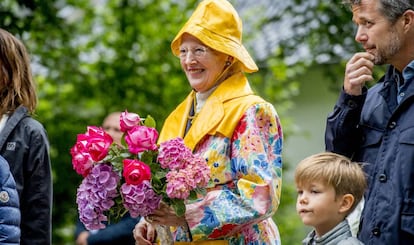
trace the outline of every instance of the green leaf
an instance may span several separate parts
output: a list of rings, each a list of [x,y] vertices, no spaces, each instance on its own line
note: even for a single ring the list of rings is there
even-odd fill
[[[148,150],[141,153],[140,160],[150,166],[152,170],[152,167],[156,167],[155,165],[151,165],[155,162],[156,162],[157,156],[158,153],[155,151]],[[159,165],[158,163],[157,165]]]
[[[118,223],[123,216],[128,212],[124,206],[123,205],[122,198],[120,195],[114,199],[115,204],[114,205],[109,211],[107,211],[108,222],[109,224],[114,223]]]
[[[192,191],[191,189],[190,194],[188,198],[189,200],[193,200],[197,198],[197,192],[193,190]]]
[[[204,196],[208,193],[207,192],[206,188],[197,188],[193,190],[196,192],[196,193],[201,195]]]
[[[119,157],[124,159],[127,158],[133,158],[133,155],[131,153],[127,152],[121,152],[119,155]]]
[[[160,195],[165,196],[165,194],[166,186],[162,183],[165,183],[165,180],[160,179],[153,176],[151,180],[151,184],[153,189],[156,194]]]
[[[155,122],[154,118],[149,115],[147,115],[146,119],[144,121],[144,125],[148,127],[156,128],[156,120]]]
[[[172,200],[172,205],[171,205],[176,213],[178,217],[179,216],[181,217],[185,214],[186,208],[184,202],[182,199],[172,199],[171,202]]]

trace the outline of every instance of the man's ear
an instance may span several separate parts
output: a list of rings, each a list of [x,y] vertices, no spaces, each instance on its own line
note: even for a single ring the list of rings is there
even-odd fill
[[[340,213],[344,213],[348,212],[351,208],[355,201],[355,199],[353,195],[351,194],[346,194],[342,196],[342,202],[340,207],[339,210]]]
[[[410,10],[405,11],[405,12],[402,17],[402,19],[404,27],[404,32],[408,32],[414,30],[414,10],[408,9]]]

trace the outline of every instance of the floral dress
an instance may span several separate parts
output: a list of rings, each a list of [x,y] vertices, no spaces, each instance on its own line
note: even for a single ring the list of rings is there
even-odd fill
[[[282,131],[279,119],[275,109],[271,104],[263,100],[259,100],[246,107],[244,111],[240,112],[239,100],[232,105],[223,106],[223,116],[218,122],[227,121],[223,124],[224,130],[218,126],[210,126],[203,135],[193,142],[187,138],[190,146],[194,144],[193,152],[203,156],[207,161],[211,170],[211,180],[206,194],[186,205],[186,217],[189,227],[189,235],[179,227],[175,233],[175,241],[227,240],[229,244],[281,244],[278,229],[272,218],[278,207],[280,200],[282,176]],[[252,93],[245,78],[236,76],[220,85],[207,100],[205,105],[206,109],[213,108],[214,112],[201,111],[197,121],[193,123],[194,130],[199,129],[196,133],[189,131],[190,135],[185,137],[197,139],[196,134],[203,129],[203,124],[211,123],[215,124],[213,117],[220,117],[218,105],[211,105],[220,101],[224,104],[245,93]],[[170,130],[178,125],[184,125],[180,122],[174,122],[171,118],[166,121],[163,130]],[[178,109],[169,116],[175,118],[188,109]],[[233,129],[229,124],[229,120],[235,121]],[[165,136],[161,132],[161,138],[168,138],[174,135]],[[240,115],[234,111],[228,108],[236,108]],[[227,120],[225,115],[232,111]],[[210,114],[203,117],[203,113]],[[230,126],[231,130],[227,130]]]

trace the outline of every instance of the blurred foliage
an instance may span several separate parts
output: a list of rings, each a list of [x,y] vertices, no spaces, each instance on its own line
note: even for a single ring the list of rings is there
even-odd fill
[[[280,1],[262,0],[268,4],[263,4],[261,12],[266,14],[256,16],[261,19],[258,23],[258,28],[261,39],[268,40],[266,49],[273,51],[270,56],[275,53],[280,53],[281,61],[285,63],[291,68],[310,67],[316,65],[324,72],[327,81],[332,82],[328,85],[335,91],[338,91],[342,87],[344,69],[347,61],[354,53],[363,51],[361,44],[357,43],[354,38],[356,31],[356,26],[352,21],[352,13],[347,5],[342,4],[342,0],[331,1],[325,0],[296,0]],[[374,76],[377,80],[384,72],[385,66],[381,67],[376,66],[374,69]]]
[[[69,150],[75,142],[76,134],[85,132],[86,125],[99,125],[103,118],[108,112],[127,109],[145,116],[150,113],[156,120],[159,130],[167,114],[183,99],[190,89],[177,59],[170,51],[170,42],[196,6],[198,0],[89,0],[1,0],[0,5],[0,26],[21,38],[32,54],[33,68],[38,83],[39,103],[37,119],[43,123],[49,133],[54,180],[53,244],[73,244],[73,230],[77,212],[75,200],[77,187],[81,179],[72,168]],[[337,5],[325,0],[295,0],[285,1],[259,0],[253,9],[251,0],[233,0],[233,4],[242,11],[245,30],[244,42],[257,61],[261,71],[248,76],[254,89],[265,98],[274,104],[282,120],[285,138],[294,133],[291,119],[283,116],[292,105],[292,97],[299,95],[300,87],[295,78],[313,64],[331,64],[320,68],[326,70],[327,80],[335,81],[330,86],[339,89],[345,61],[358,47],[353,39],[354,28],[351,21],[351,14],[338,1]],[[281,232],[283,244],[299,244],[305,233],[302,225],[294,210],[296,198],[294,185],[286,178],[282,190],[282,201],[278,211],[274,216]],[[284,165],[285,174],[293,169],[286,161]],[[265,50],[260,56],[259,49]]]

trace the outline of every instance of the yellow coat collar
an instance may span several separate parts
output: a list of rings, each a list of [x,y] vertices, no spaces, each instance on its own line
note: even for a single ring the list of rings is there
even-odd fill
[[[230,138],[241,117],[251,105],[265,101],[258,96],[255,96],[244,74],[242,73],[237,73],[220,84],[214,92],[210,95],[205,104],[197,116],[193,121],[191,127],[184,138],[184,142],[192,151],[199,141],[206,135],[221,135]],[[176,109],[171,113],[165,121],[158,140],[159,143],[177,137],[183,137],[185,132],[186,125],[190,109],[196,92],[192,91],[182,103],[178,105]]]

